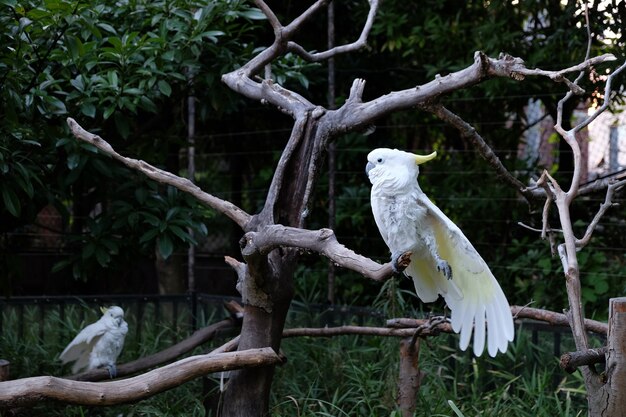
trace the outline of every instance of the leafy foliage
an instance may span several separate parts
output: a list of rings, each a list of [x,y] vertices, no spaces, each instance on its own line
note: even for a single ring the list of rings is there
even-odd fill
[[[117,3],[55,0],[43,1],[5,1],[0,14],[2,53],[0,57],[0,112],[6,116],[0,124],[0,214],[10,219],[2,224],[6,231],[32,221],[43,206],[53,204],[64,217],[73,254],[56,269],[71,265],[75,277],[93,276],[93,271],[119,268],[142,248],[144,256],[153,256],[149,246],[155,246],[166,259],[176,248],[195,242],[187,228],[206,234],[206,227],[199,222],[207,213],[188,198],[140,180],[127,169],[100,156],[93,146],[80,143],[69,134],[63,118],[70,115],[84,120],[83,125],[88,126],[130,153],[148,149],[154,164],[169,164],[174,171],[177,164],[171,164],[170,152],[176,153],[175,144],[162,145],[175,136],[186,137],[185,126],[180,122],[181,100],[191,93],[199,98],[197,113],[205,120],[234,109],[239,101],[220,86],[218,75],[252,53],[246,35],[262,17],[258,10],[237,1],[206,2],[193,0],[161,1],[136,1]],[[141,195],[141,206],[129,203]]]

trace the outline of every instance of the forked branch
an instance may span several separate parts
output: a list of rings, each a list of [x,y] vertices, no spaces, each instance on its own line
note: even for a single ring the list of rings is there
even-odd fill
[[[300,248],[317,252],[327,257],[339,266],[353,270],[367,277],[377,281],[385,280],[393,275],[394,271],[391,263],[380,264],[366,257],[359,255],[338,242],[332,229],[309,230],[279,225],[269,225],[256,232],[247,232],[243,239],[242,255],[247,256],[256,253],[266,254],[280,246]],[[406,253],[398,262],[401,267],[407,267],[411,253]]]

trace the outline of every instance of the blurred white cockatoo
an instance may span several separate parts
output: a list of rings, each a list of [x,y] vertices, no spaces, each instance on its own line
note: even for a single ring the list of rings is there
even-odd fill
[[[488,354],[493,357],[499,352],[505,352],[509,342],[514,338],[514,327],[510,307],[502,290],[485,262],[462,232],[422,191],[417,181],[419,172],[418,165],[434,158],[437,152],[425,156],[417,155],[395,149],[379,148],[368,153],[366,171],[372,185],[371,194],[371,203],[374,219],[385,242],[391,251],[393,268],[398,269],[397,263],[399,256],[408,251],[412,252],[409,265],[404,271],[405,275],[413,279],[417,294],[423,302],[435,302],[440,294],[445,300],[451,312],[451,324],[454,331],[460,334],[460,347],[463,351],[468,347],[473,329],[474,333],[473,351],[476,356],[481,356],[487,339]]]
[[[124,310],[116,305],[108,308],[101,308],[103,315],[99,320],[85,327],[67,346],[60,355],[62,363],[75,362],[72,368],[72,373],[76,373],[85,368],[89,370],[104,367],[108,369],[111,378],[116,377],[116,361],[123,348],[125,338],[128,331],[128,326],[124,319]]]

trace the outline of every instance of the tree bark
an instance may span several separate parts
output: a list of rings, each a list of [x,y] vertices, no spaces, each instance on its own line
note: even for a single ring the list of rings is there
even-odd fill
[[[604,385],[602,395],[589,399],[595,401],[590,408],[590,416],[595,415],[602,417],[626,417],[626,297],[610,299],[609,306],[609,319],[608,350],[606,368],[606,384]]]
[[[5,381],[9,380],[10,370],[10,362],[6,360],[0,359],[0,381]]]
[[[414,344],[411,338],[405,338],[400,341],[400,365],[398,383],[398,396],[397,403],[403,417],[412,417],[415,411],[417,403],[417,396],[423,375],[419,368],[419,357],[420,339],[416,339]]]
[[[28,405],[45,400],[56,400],[69,404],[92,405],[112,405],[138,401],[175,387],[200,376],[214,372],[228,370],[246,366],[259,366],[270,363],[280,362],[278,355],[270,348],[245,351],[193,356],[135,377],[123,380],[108,382],[82,382],[53,377],[36,377],[4,382],[0,382],[0,410],[4,407],[18,407]]]

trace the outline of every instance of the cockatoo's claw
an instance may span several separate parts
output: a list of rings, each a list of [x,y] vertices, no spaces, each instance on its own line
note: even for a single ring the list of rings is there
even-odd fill
[[[411,261],[411,257],[412,253],[411,251],[407,251],[402,253],[396,254],[392,254],[391,262],[393,271],[396,273],[400,273],[404,271],[409,265]]]
[[[117,374],[116,364],[112,364],[110,365],[106,365],[106,367],[109,373],[110,379],[112,379],[116,378]]]
[[[445,278],[450,279],[452,279],[452,271],[450,266],[448,262],[444,260],[440,259],[437,262],[437,270],[443,274]]]

